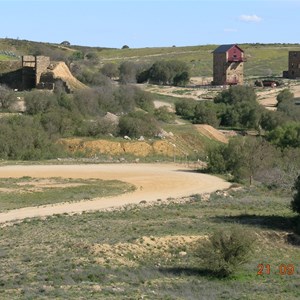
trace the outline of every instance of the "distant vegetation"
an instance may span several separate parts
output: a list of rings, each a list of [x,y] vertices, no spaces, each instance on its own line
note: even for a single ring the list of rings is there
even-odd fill
[[[175,100],[176,115],[165,108],[154,109],[153,101],[155,96],[132,85],[137,82],[148,82],[160,85],[186,85],[191,75],[211,75],[212,61],[211,51],[215,49],[215,45],[184,47],[132,49],[125,47],[121,49],[110,49],[73,46],[70,42],[61,44],[48,44],[6,39],[1,39],[0,44],[4,51],[15,49],[16,56],[22,53],[49,55],[52,60],[62,59],[66,62],[75,76],[91,88],[77,91],[73,94],[67,94],[58,86],[54,93],[35,91],[22,93],[26,106],[25,115],[1,119],[2,133],[6,137],[1,149],[0,157],[12,159],[32,159],[54,157],[62,150],[53,142],[62,137],[74,137],[129,136],[135,138],[142,136],[155,138],[163,128],[167,128],[178,117],[185,119],[187,123],[200,124],[209,124],[216,127],[235,129],[242,133],[247,130],[256,130],[261,137],[256,144],[245,138],[243,142],[234,141],[225,146],[210,151],[208,157],[213,157],[215,162],[209,158],[209,170],[220,173],[229,173],[238,181],[257,176],[256,168],[244,165],[247,154],[244,149],[266,145],[269,152],[299,151],[299,107],[293,104],[294,95],[286,88],[277,96],[278,104],[276,112],[267,111],[258,104],[255,90],[248,86],[235,86],[221,92],[211,101],[197,101],[186,99]],[[268,76],[276,75],[287,67],[287,50],[298,49],[300,45],[290,45],[274,44],[270,45],[256,44],[239,45],[245,50],[247,61],[245,65],[245,75],[268,75],[260,73],[259,68],[266,70],[265,64],[273,68]],[[17,98],[6,87],[0,86],[0,103],[2,112],[11,112]],[[25,139],[9,136],[14,129],[26,132],[22,136],[33,136]],[[105,117],[107,112],[116,115],[114,121]],[[233,158],[230,151],[238,153]],[[119,80],[119,85],[115,85],[115,80]],[[275,156],[280,160],[282,155]]]

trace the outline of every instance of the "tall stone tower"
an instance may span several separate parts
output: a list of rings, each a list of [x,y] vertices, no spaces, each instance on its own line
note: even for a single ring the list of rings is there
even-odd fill
[[[244,80],[244,76],[243,75],[245,58],[244,57],[244,51],[238,46],[234,44],[228,45],[222,45],[217,48],[213,51],[213,85],[242,85]]]
[[[289,51],[289,61],[288,78],[293,79],[300,78],[300,51]]]
[[[39,56],[25,55],[27,56],[22,56],[22,87],[24,90],[29,89],[35,88],[39,83],[40,81],[41,74],[46,71],[50,64],[50,58],[45,56]]]

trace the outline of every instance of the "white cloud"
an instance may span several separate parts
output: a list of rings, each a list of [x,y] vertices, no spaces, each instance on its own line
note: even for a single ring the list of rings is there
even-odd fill
[[[249,22],[258,22],[262,21],[262,18],[254,14],[255,15],[240,15],[239,18],[240,21]]]

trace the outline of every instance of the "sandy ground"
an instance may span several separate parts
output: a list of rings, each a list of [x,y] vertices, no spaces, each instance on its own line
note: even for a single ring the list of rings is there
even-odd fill
[[[259,103],[267,108],[267,109],[272,110],[276,110],[277,101],[276,98],[280,91],[281,91],[286,88],[290,89],[293,94],[294,92],[294,97],[300,97],[300,86],[299,84],[296,80],[293,84],[293,81],[289,86],[285,86],[280,88],[268,89],[261,89],[263,90],[257,92],[258,98]]]
[[[135,185],[138,188],[133,192],[126,194],[104,198],[98,198],[91,200],[72,203],[65,203],[35,207],[30,207],[13,210],[0,214],[0,223],[36,217],[43,217],[55,214],[72,213],[79,213],[85,211],[90,211],[120,207],[127,204],[138,203],[143,200],[148,201],[165,200],[170,197],[174,198],[187,196],[199,193],[207,193],[222,189],[228,188],[230,184],[217,177],[194,172],[180,165],[170,164],[102,164],[98,165],[45,165],[23,166],[6,166],[0,167],[0,178],[28,176],[42,178],[56,177],[71,178],[85,178],[118,179]]]

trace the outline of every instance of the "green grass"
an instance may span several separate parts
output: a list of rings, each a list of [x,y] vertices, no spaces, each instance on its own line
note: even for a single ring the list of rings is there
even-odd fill
[[[162,48],[121,49],[102,50],[99,54],[99,58],[104,62],[108,61],[111,62],[119,63],[125,60],[144,62],[150,64],[157,60],[176,59],[186,62],[190,67],[192,76],[212,76],[212,64],[213,56],[211,52],[218,46],[216,45],[206,45],[204,46],[172,47]],[[299,50],[300,45],[294,44],[240,44],[241,48],[245,51],[247,61],[245,64],[245,77],[254,76],[259,76],[282,75],[282,71],[287,69],[288,61],[288,51],[295,50]]]
[[[63,54],[70,55],[76,50],[88,52],[97,52],[99,60],[98,67],[104,63],[109,62],[113,62],[119,64],[124,61],[130,61],[148,64],[150,65],[158,60],[167,60],[174,59],[184,61],[189,65],[192,76],[212,76],[212,64],[213,58],[212,51],[219,45],[203,45],[180,47],[131,48],[127,49],[113,49],[94,47],[84,47],[72,46],[62,49],[60,45],[56,44],[34,42],[24,40],[0,39],[0,49],[8,51],[14,51],[20,55],[33,53],[37,51],[46,52],[52,51]],[[283,70],[287,70],[288,56],[288,51],[300,49],[299,44],[239,44],[245,52],[247,60],[245,64],[245,77],[260,76],[281,76]]]
[[[5,61],[12,60],[12,57],[6,55],[0,54],[0,61]]]
[[[98,197],[103,197],[115,195],[130,191],[134,189],[133,187],[126,183],[114,180],[107,181],[96,179],[74,179],[52,178],[42,179],[27,177],[20,178],[6,178],[0,179],[0,211],[4,211],[19,208],[31,206],[37,206],[56,203],[77,201],[85,199],[86,200]]]
[[[191,197],[189,202],[184,204],[175,203],[155,205],[151,207],[132,206],[120,211],[91,213],[71,216],[53,216],[44,221],[33,220],[0,229],[0,299],[138,299],[142,298],[147,299],[199,299],[199,294],[204,299],[299,299],[300,259],[299,248],[285,241],[283,237],[291,228],[295,217],[288,208],[290,196],[259,190],[251,190],[232,193],[232,198],[214,194],[209,201],[201,201],[199,196]],[[217,228],[227,228],[234,224],[242,230],[247,228],[256,232],[257,240],[254,252],[250,261],[239,270],[233,277],[226,280],[219,280],[202,270],[189,246],[185,245],[171,247],[161,255],[156,254],[158,243],[151,247],[145,244],[148,251],[141,255],[137,255],[135,246],[124,252],[124,245],[138,245],[144,236],[152,236],[151,240],[155,242],[158,238],[169,235],[198,236],[207,235]],[[281,264],[293,263],[296,268],[296,274],[289,276],[276,275],[275,269]],[[271,264],[271,275],[256,276],[258,263]],[[114,257],[110,251],[94,251],[96,245],[115,248]],[[121,264],[122,259],[133,263],[131,265]],[[180,256],[179,251],[187,251],[187,256]]]
[[[171,104],[175,104],[178,101],[183,101],[181,100],[186,99],[194,101],[194,100],[188,97],[188,94],[186,98],[178,97],[174,94],[174,96],[160,94],[153,92],[150,93],[153,94],[154,100],[156,100],[169,103]]]

